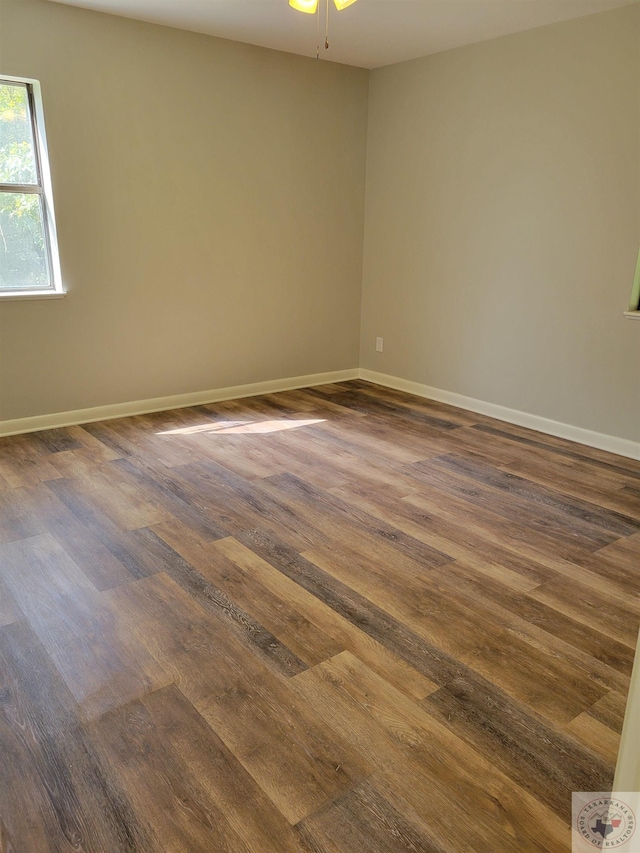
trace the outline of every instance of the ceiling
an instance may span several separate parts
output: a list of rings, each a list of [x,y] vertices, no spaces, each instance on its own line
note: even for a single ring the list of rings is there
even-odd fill
[[[520,31],[627,5],[640,0],[361,0],[340,13],[330,4],[330,50],[321,49],[321,58],[367,68],[373,68]],[[293,11],[286,0],[52,0],[57,2],[148,21],[307,56],[316,55],[316,16]],[[322,43],[324,39],[324,0],[320,0],[322,7]]]

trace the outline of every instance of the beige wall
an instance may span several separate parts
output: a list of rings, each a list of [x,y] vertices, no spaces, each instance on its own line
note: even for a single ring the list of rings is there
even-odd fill
[[[621,317],[628,304],[640,232],[640,8],[634,6],[491,41],[372,71],[370,86],[361,367],[631,440],[640,438],[640,326]],[[375,354],[375,336],[384,336],[384,353]]]
[[[70,294],[62,300],[0,304],[0,420],[23,417],[355,367],[358,361],[368,74],[364,71],[35,0],[3,0],[0,22],[0,72],[41,80],[53,176],[63,276]]]
[[[0,421],[355,367],[366,368],[626,439],[640,439],[640,327],[620,317],[628,298],[640,231],[640,8],[629,7],[376,70],[372,73],[36,0],[0,0],[0,72],[39,78],[42,82],[56,199],[63,273],[70,294],[62,301],[0,304]],[[384,336],[384,353],[374,353],[375,336]]]

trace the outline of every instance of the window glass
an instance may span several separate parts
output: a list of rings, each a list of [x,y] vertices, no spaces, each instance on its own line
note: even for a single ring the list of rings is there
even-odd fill
[[[12,193],[0,193],[0,287],[29,289],[49,286],[49,273],[47,259],[46,239],[41,208],[41,197],[36,194]]]
[[[0,77],[0,297],[22,292],[36,294],[46,290],[62,292],[61,287],[51,192],[39,86],[37,81]]]
[[[36,162],[27,86],[23,84],[0,83],[0,183],[38,184]]]

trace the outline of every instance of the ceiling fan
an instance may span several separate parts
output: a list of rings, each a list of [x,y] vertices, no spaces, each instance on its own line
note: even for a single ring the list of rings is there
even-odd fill
[[[317,12],[318,28],[318,37],[316,53],[316,58],[320,58],[320,9],[319,0],[289,0],[289,5],[299,11],[309,14],[314,14]],[[325,0],[326,10],[325,37],[325,41],[324,45],[325,49],[329,48],[328,30],[329,28],[329,0]],[[357,0],[333,0],[336,9],[340,11],[353,4]]]
[[[289,0],[289,5],[299,11],[314,15],[318,7],[318,0]],[[357,0],[334,0],[335,7],[339,11],[347,7]]]

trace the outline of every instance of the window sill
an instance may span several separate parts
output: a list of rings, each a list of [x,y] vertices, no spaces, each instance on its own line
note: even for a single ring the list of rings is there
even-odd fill
[[[5,301],[41,300],[54,299],[59,299],[66,296],[66,291],[34,291],[2,292],[0,289],[0,302]]]
[[[640,309],[638,310],[628,311],[624,312],[624,317],[628,319],[631,319],[640,320]]]

